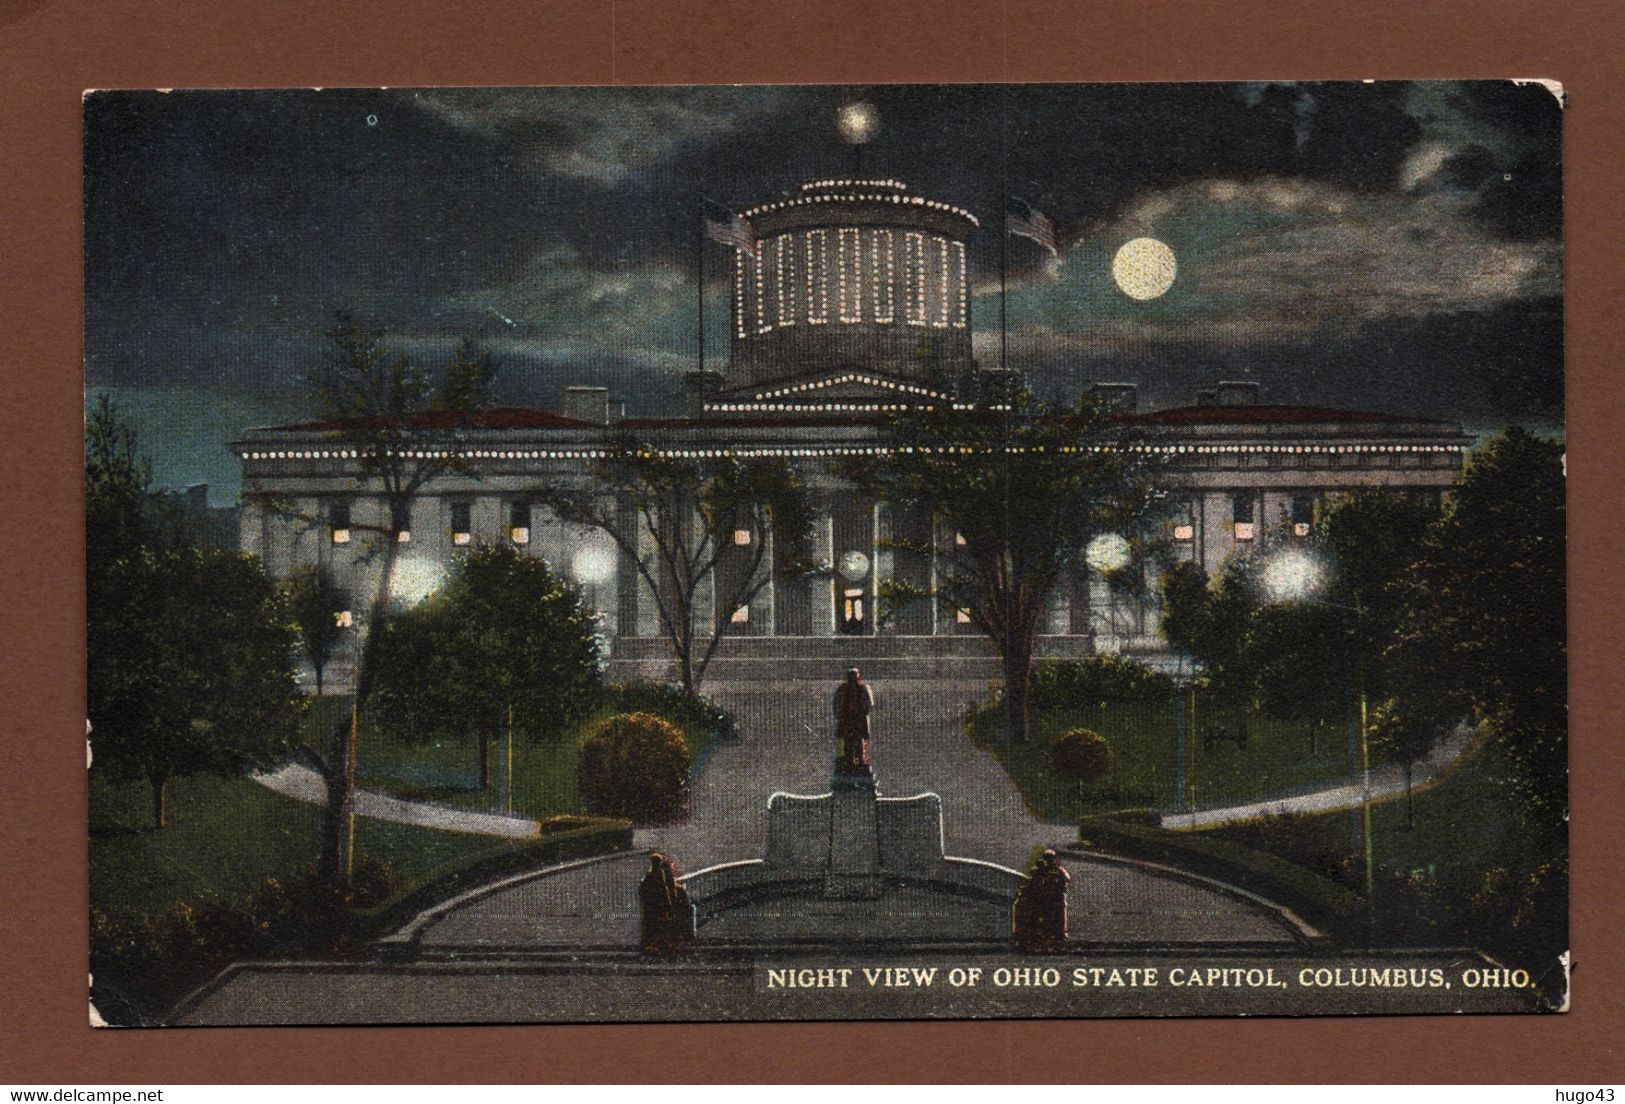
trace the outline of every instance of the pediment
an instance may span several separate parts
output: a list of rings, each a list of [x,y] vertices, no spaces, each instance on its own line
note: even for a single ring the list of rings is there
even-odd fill
[[[733,404],[813,404],[827,402],[893,404],[900,402],[921,402],[944,401],[951,399],[949,394],[921,383],[861,369],[837,369],[788,380],[769,382],[739,388],[717,395],[715,399]]]

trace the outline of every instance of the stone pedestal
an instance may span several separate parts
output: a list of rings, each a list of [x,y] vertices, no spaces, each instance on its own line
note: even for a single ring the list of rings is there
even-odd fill
[[[830,819],[828,860],[824,881],[824,896],[828,898],[857,899],[878,897],[880,893],[880,856],[877,797],[872,773],[858,774],[837,774],[832,781],[829,808]]]

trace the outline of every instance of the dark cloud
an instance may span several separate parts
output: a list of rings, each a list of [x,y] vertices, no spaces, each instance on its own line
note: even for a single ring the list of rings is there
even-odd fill
[[[85,101],[87,380],[93,386],[220,395],[222,417],[298,406],[334,307],[354,309],[430,360],[466,333],[497,351],[510,396],[547,404],[565,382],[606,382],[643,410],[669,404],[698,355],[698,278],[704,253],[707,355],[716,364],[725,353],[726,250],[700,244],[700,200],[747,205],[819,176],[890,175],[984,217],[970,244],[981,355],[996,355],[994,292],[1007,257],[1012,359],[1053,381],[1136,374],[1151,393],[1183,394],[1188,373],[1257,367],[1281,400],[1352,402],[1498,421],[1554,416],[1560,394],[1560,147],[1559,108],[1545,87],[1505,82],[988,86],[97,93]],[[1130,235],[1167,239],[1179,256],[1179,279],[1164,298],[1142,303],[1121,296],[1106,273],[1112,250]],[[1030,242],[1002,237],[1004,195],[1020,195],[1067,225],[1072,244],[1059,264]],[[839,105],[861,98],[876,106],[881,127],[866,147],[843,145],[831,125]]]

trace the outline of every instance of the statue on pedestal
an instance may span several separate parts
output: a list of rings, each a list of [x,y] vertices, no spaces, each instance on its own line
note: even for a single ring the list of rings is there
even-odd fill
[[[836,776],[871,776],[872,772],[869,760],[869,746],[873,708],[873,695],[869,686],[862,681],[859,669],[855,667],[848,669],[845,679],[838,685],[833,698],[833,712],[837,749]]]
[[[1067,933],[1066,891],[1070,876],[1059,862],[1054,849],[1045,849],[1039,857],[1032,872],[1017,894],[1012,911],[1012,933],[1017,949],[1025,953],[1044,954],[1060,953],[1064,949]]]
[[[694,909],[687,892],[678,882],[675,868],[671,860],[661,853],[650,853],[650,866],[639,885],[641,924],[641,946],[644,953],[671,954],[685,950],[694,937]]]

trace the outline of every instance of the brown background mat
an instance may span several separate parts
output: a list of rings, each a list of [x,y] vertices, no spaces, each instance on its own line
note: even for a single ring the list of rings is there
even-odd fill
[[[1624,1080],[1620,931],[1623,735],[1613,706],[1625,681],[1609,641],[1622,591],[1616,551],[1625,543],[1619,350],[1625,343],[1625,223],[1618,203],[1625,170],[1625,99],[1619,87],[1625,22],[1616,0],[1537,4],[1524,0],[1362,0],[1358,3],[1246,0],[1039,2],[984,0],[732,0],[548,0],[530,3],[257,3],[136,0],[27,3],[0,4],[0,164],[0,457],[0,578],[4,579],[0,768],[0,1082],[51,1084],[237,1082],[660,1080],[1532,1081],[1565,1084]],[[1569,420],[1571,499],[1575,1011],[1563,1017],[568,1027],[93,1031],[85,1026],[86,829],[84,820],[80,269],[80,92],[86,88],[315,85],[1412,78],[1557,77],[1570,93],[1566,140]]]

